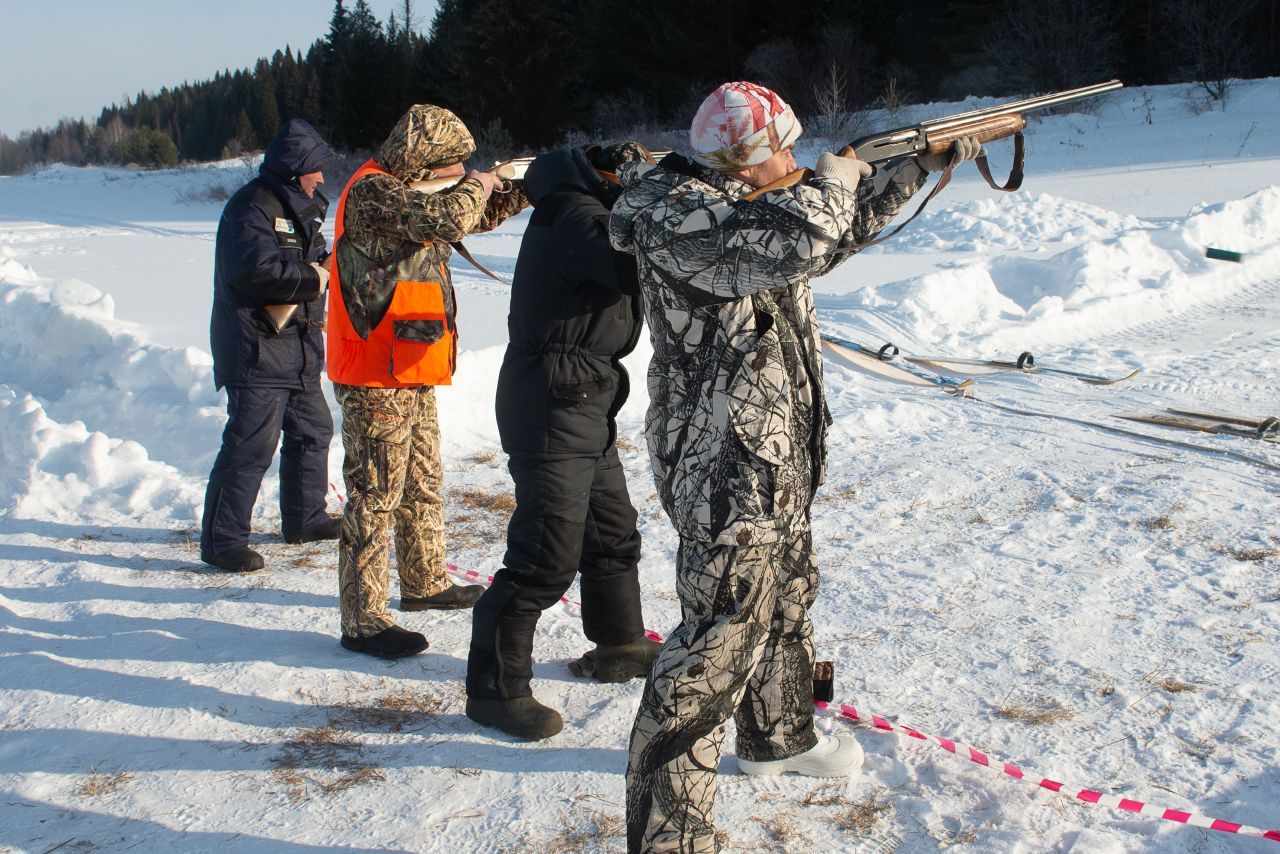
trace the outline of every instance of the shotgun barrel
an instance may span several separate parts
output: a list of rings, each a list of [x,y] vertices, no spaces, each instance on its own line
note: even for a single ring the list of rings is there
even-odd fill
[[[1017,114],[1040,110],[1093,97],[1122,88],[1122,82],[1114,79],[1106,82],[1022,100],[923,122],[919,125],[927,129],[941,129],[981,118]]]
[[[917,124],[859,138],[850,144],[854,157],[870,163],[883,162],[893,158],[946,150],[957,139],[964,136],[977,136],[982,143],[1011,136],[1025,127],[1025,114],[1059,105],[1083,100],[1122,88],[1122,82],[1114,79],[1106,82],[924,121]]]

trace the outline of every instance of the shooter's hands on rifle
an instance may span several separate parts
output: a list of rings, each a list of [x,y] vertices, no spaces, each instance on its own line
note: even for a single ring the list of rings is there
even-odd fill
[[[506,181],[493,172],[483,172],[476,170],[472,170],[467,173],[466,178],[478,180],[484,188],[485,195],[486,199],[490,197],[493,192],[505,192],[509,191],[505,187]]]
[[[855,159],[852,155],[836,154],[829,152],[825,152],[820,155],[816,165],[815,172],[816,177],[835,179],[851,190],[855,190],[860,181],[870,177],[875,169],[869,164],[863,161]],[[847,147],[842,151],[852,151]]]
[[[945,170],[950,163],[954,160],[956,164],[971,160],[986,153],[976,136],[957,138],[952,148],[945,152],[920,156],[916,158],[917,165],[928,172],[939,172]]]

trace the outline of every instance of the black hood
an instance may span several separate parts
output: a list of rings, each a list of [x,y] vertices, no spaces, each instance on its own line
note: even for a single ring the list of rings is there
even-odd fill
[[[299,176],[319,171],[334,157],[334,153],[316,130],[303,119],[292,119],[281,126],[266,151],[260,172],[270,172],[287,183]]]
[[[566,191],[583,193],[597,197],[610,207],[616,189],[600,175],[587,159],[583,151],[577,148],[566,148],[552,151],[539,156],[529,165],[524,178],[524,192],[535,207],[544,198],[554,192]]]

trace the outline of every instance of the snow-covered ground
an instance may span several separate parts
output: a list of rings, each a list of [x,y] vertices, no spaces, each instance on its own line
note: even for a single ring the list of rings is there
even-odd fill
[[[1005,358],[1033,350],[1040,365],[1138,377],[1100,387],[1048,375],[994,374],[977,378],[970,401],[872,376],[829,359],[832,473],[813,510],[824,585],[813,615],[820,657],[837,661],[836,699],[984,751],[1033,777],[1256,827],[1280,829],[1280,446],[1246,439],[1177,431],[1115,419],[1113,413],[1183,408],[1263,416],[1280,412],[1280,86],[1275,79],[1237,84],[1225,109],[1200,110],[1182,87],[1121,91],[1088,114],[1032,122],[1024,190],[995,195],[970,168],[905,232],[814,283],[825,329],[873,346],[892,341],[905,352]],[[467,614],[405,614],[432,642],[426,655],[387,664],[339,649],[334,545],[285,546],[279,539],[275,472],[265,482],[255,522],[268,570],[241,578],[211,571],[197,560],[199,506],[225,414],[212,382],[207,337],[217,202],[190,202],[211,185],[243,181],[243,163],[155,173],[57,167],[0,182],[0,848],[25,851],[160,850],[620,851],[626,741],[642,684],[607,686],[573,679],[564,666],[587,646],[571,607],[551,609],[539,626],[535,693],[566,713],[565,732],[545,743],[523,744],[475,727],[462,715]],[[1085,804],[956,758],[933,744],[859,727],[868,765],[848,781],[740,777],[731,754],[722,763],[717,821],[729,850],[1263,851],[1276,845]],[[484,574],[499,567],[510,490],[491,410],[507,315],[503,288],[458,264],[463,352],[455,387],[442,391],[452,561]],[[665,633],[679,616],[671,567],[676,540],[653,495],[641,430],[645,398],[642,381],[621,416],[620,444],[645,542],[642,572],[647,625]],[[526,215],[468,244],[493,270],[511,271]],[[343,500],[338,442],[331,451],[334,511]],[[1241,264],[1206,259],[1207,245],[1245,253]],[[925,105],[917,118],[960,111],[963,105]],[[644,343],[628,363],[640,378],[650,351]],[[994,144],[993,169],[1008,165],[1008,144]],[[823,715],[824,730],[850,725]]]

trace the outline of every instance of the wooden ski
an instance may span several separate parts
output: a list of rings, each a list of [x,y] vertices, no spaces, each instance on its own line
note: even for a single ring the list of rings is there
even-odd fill
[[[849,340],[823,333],[821,339],[826,348],[852,366],[888,378],[913,385],[937,387],[948,393],[964,396],[973,382],[972,378],[959,381],[920,367],[898,356],[898,348],[888,343],[878,351]]]
[[[1280,419],[1273,417],[1255,419],[1232,415],[1226,415],[1170,409],[1165,413],[1117,413],[1117,417],[1133,421],[1174,428],[1229,435],[1280,444]]]
[[[1037,365],[1034,356],[1028,352],[1024,352],[1014,361],[976,359],[944,356],[909,356],[903,357],[912,362],[946,370],[951,366],[986,368],[986,372],[1015,371],[1025,373],[1052,374],[1070,377],[1089,384],[1098,385],[1109,385],[1125,381],[1135,376],[1140,372],[1140,368],[1122,376],[1108,377],[1065,369]],[[958,369],[956,373],[970,373],[972,372]]]

